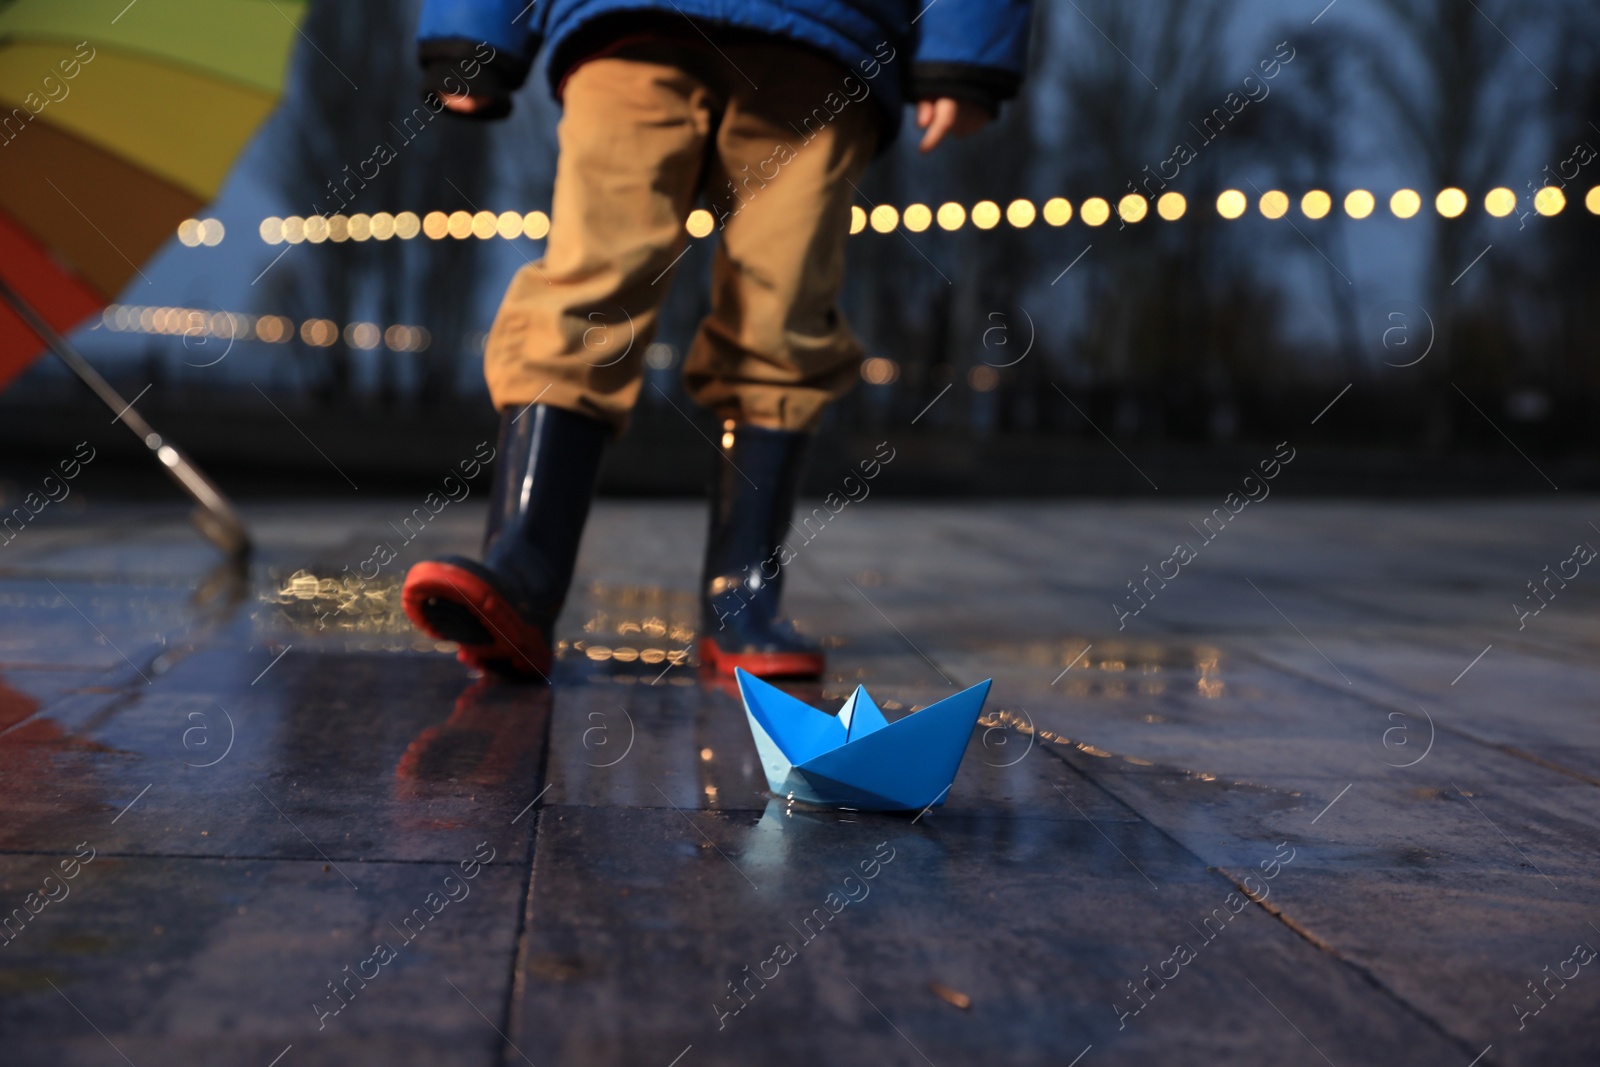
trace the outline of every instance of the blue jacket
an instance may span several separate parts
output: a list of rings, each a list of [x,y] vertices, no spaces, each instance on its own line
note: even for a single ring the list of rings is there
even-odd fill
[[[454,69],[460,85],[461,63],[493,49],[494,60],[478,72],[475,87],[506,95],[523,82],[541,46],[550,52],[549,76],[552,90],[559,86],[569,64],[584,56],[565,54],[562,47],[599,17],[614,15],[683,15],[714,27],[774,35],[820,49],[854,71],[872,76],[885,71],[895,76],[873,79],[874,95],[884,107],[892,134],[904,100],[946,95],[978,102],[996,111],[1001,101],[1017,94],[1025,61],[1031,0],[534,0],[424,0],[418,33],[421,57],[435,87]]]

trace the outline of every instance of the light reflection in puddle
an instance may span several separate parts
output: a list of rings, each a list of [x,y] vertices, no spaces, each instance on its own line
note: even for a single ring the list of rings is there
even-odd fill
[[[433,641],[415,631],[401,607],[401,576],[363,580],[351,574],[320,575],[307,567],[288,573],[268,573],[256,592],[255,627],[264,634],[343,639],[345,647],[357,650],[455,652],[454,643]],[[570,653],[591,663],[650,669],[652,677],[664,668],[692,665],[697,604],[692,593],[642,586],[603,586],[594,584],[576,592],[565,618],[579,618],[580,638],[557,641],[557,656]],[[623,671],[610,673],[620,684],[638,684],[639,675]],[[669,684],[690,685],[693,680],[662,679]]]

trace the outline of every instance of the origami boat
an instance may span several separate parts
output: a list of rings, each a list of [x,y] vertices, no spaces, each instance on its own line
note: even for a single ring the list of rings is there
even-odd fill
[[[881,811],[917,810],[941,804],[950,788],[991,685],[990,679],[891,723],[860,685],[835,717],[812,707],[740,669],[735,672],[746,713],[772,792],[779,797],[817,805]]]

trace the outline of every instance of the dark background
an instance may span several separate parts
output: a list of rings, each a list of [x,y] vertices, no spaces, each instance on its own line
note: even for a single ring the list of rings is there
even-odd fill
[[[1040,3],[1027,90],[987,132],[923,158],[907,135],[878,161],[863,184],[862,206],[1054,197],[1117,199],[1184,140],[1200,149],[1171,186],[1189,199],[1183,220],[1052,226],[854,236],[844,307],[872,356],[893,362],[893,382],[860,386],[830,413],[811,478],[818,489],[883,439],[899,450],[879,492],[925,495],[1110,495],[1226,491],[1279,441],[1291,440],[1302,456],[1275,492],[1389,494],[1537,492],[1600,486],[1591,428],[1600,411],[1596,349],[1599,220],[1583,203],[1600,179],[1600,161],[1573,164],[1575,146],[1600,146],[1600,19],[1592,4],[1377,0],[1266,4],[1242,0]],[[289,91],[209,213],[226,221],[229,237],[217,249],[168,247],[125,302],[426,326],[433,341],[420,354],[223,341],[79,330],[74,340],[130,397],[149,386],[139,409],[237,495],[331,493],[397,490],[435,481],[495,430],[476,365],[494,307],[512,270],[542,252],[541,242],[422,240],[294,246],[279,263],[255,231],[265,215],[310,214],[342,167],[360,161],[417,99],[412,3],[330,0],[314,5],[303,30],[324,54],[298,49]],[[531,210],[548,206],[556,117],[540,70],[519,97],[513,118],[491,127],[439,118],[362,192],[349,211]],[[84,438],[102,450],[88,493],[147,495],[161,482],[140,447],[53,362],[42,361],[0,399],[0,478],[21,486]],[[648,372],[688,419],[647,385],[633,429],[608,460],[605,489],[637,494],[697,493],[713,458],[705,438],[718,429],[683,399],[676,368],[705,302],[709,239],[686,254],[663,323],[673,365]],[[1213,141],[1192,129],[1284,41],[1295,57]],[[1371,219],[1350,221],[1336,205],[1353,187],[1371,188],[1380,204]],[[1460,219],[1439,218],[1432,197],[1447,185],[1465,189],[1472,205]],[[1424,210],[1410,221],[1389,216],[1387,195],[1400,186],[1421,192]],[[1240,221],[1221,220],[1212,205],[1226,187],[1247,192],[1253,207]],[[1534,189],[1564,184],[1568,207],[1552,219],[1531,212]],[[1261,218],[1256,191],[1278,188],[1296,203],[1287,220]],[[1322,221],[1300,215],[1301,192],[1326,188],[1337,207]],[[1488,217],[1482,195],[1502,185],[1520,197],[1512,217]]]

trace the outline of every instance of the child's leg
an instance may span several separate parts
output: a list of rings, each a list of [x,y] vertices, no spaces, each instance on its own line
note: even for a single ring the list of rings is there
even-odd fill
[[[857,376],[861,349],[837,307],[854,186],[875,151],[880,123],[871,98],[846,103],[836,115],[827,105],[849,100],[840,84],[847,79],[859,94],[864,82],[807,49],[777,45],[750,45],[729,49],[732,59],[760,88],[730,78],[730,98],[718,133],[706,187],[722,230],[714,258],[712,309],[694,341],[685,364],[685,380],[694,399],[723,418],[772,429],[813,430],[826,404],[848,390]]]
[[[719,130],[707,186],[723,233],[714,257],[712,309],[686,359],[685,378],[693,398],[734,425],[722,438],[724,457],[716,468],[702,594],[701,658],[728,674],[738,667],[757,675],[818,675],[824,667],[821,649],[780,622],[778,610],[784,571],[801,539],[790,522],[807,441],[826,404],[846,391],[856,379],[861,349],[837,308],[855,182],[873,154],[879,129],[875,103],[863,98],[843,105],[845,70],[805,49],[779,45],[747,45],[729,49],[731,62],[760,88],[729,78],[730,98]]]
[[[673,46],[667,44],[582,63],[566,81],[550,232],[544,258],[517,271],[497,315],[486,347],[485,374],[495,406],[502,411],[536,402],[551,404],[623,427],[640,388],[642,352],[655,333],[658,309],[670,283],[670,267],[688,239],[683,226],[699,186],[715,103],[705,83],[670,62]]]
[[[683,226],[699,183],[715,106],[710,89],[675,60],[670,42],[584,63],[567,80],[551,229],[545,258],[519,271],[502,304],[486,350],[486,376],[503,424],[482,562],[456,557],[421,562],[409,571],[402,596],[407,614],[422,631],[460,645],[459,658],[470,665],[506,674],[547,677],[552,660],[553,626],[567,593],[605,439],[624,424],[638,393],[642,351],[651,338],[674,260],[686,239]]]

